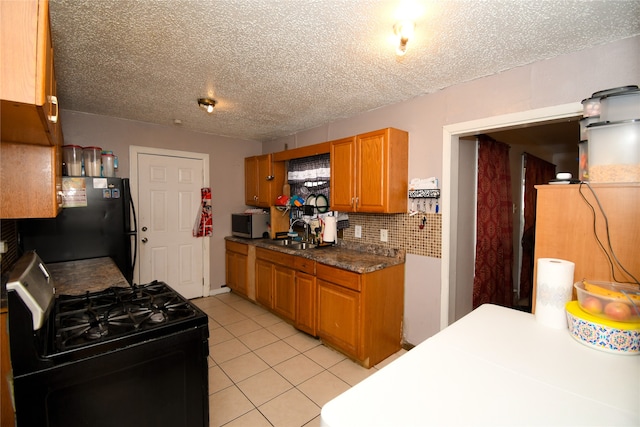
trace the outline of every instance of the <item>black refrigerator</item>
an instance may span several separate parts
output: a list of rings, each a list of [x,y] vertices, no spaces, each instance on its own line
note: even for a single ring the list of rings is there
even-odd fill
[[[111,257],[129,283],[133,284],[133,273],[137,255],[137,224],[134,207],[131,199],[129,179],[123,178],[63,177],[64,209],[55,219],[28,219],[18,221],[18,232],[19,246],[22,251],[35,250],[45,263],[51,263],[105,257]]]

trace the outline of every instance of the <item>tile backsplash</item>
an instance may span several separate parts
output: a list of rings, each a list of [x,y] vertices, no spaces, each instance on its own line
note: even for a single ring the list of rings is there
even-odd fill
[[[419,214],[410,217],[408,213],[398,214],[371,214],[349,213],[349,228],[344,229],[342,237],[344,240],[365,243],[369,243],[403,249],[410,254],[441,258],[442,238],[442,215],[433,213]],[[380,242],[380,229],[388,229],[388,242]],[[355,225],[362,225],[362,238],[355,238]],[[427,218],[424,227],[419,229],[423,222],[423,218]]]

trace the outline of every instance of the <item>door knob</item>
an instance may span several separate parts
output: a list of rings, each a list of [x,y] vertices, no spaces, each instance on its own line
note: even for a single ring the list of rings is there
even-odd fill
[[[149,240],[145,237],[141,239],[142,243],[147,243],[148,241]]]

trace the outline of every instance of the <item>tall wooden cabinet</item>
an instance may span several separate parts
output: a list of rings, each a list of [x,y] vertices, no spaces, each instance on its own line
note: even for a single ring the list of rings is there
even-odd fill
[[[388,128],[330,142],[331,177],[330,188],[330,202],[332,210],[351,212],[390,213],[398,213],[405,212],[407,208],[408,172],[408,133],[394,128]]]
[[[591,189],[585,185],[536,185],[537,195],[534,282],[533,296],[535,297],[537,274],[537,259],[547,257],[564,259],[575,263],[574,282],[584,278],[599,281],[632,281],[633,279],[614,262],[614,278],[609,260],[614,258],[608,245],[606,221],[612,247],[616,257],[628,272],[640,281],[640,198],[640,184],[590,184]],[[605,251],[600,247],[594,233],[594,220],[597,236],[604,245]],[[598,201],[605,213],[600,210]],[[532,306],[535,311],[535,298]],[[594,208],[595,216],[589,204]]]
[[[266,155],[256,156],[245,158],[245,203],[250,206],[255,206],[267,208],[275,204],[276,196],[281,195],[285,177],[284,162],[274,162],[271,153]]]
[[[49,24],[48,0],[0,1],[0,76],[0,106],[1,148],[0,165],[2,186],[0,190],[0,218],[53,217],[57,215],[62,206],[61,187],[62,164],[61,157],[62,134],[58,114],[53,54]]]

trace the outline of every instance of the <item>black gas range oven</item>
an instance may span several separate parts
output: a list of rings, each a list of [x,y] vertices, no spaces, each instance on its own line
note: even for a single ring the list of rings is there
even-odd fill
[[[130,287],[116,287],[79,296],[56,295],[49,272],[35,252],[29,252],[18,261],[11,274],[7,286],[9,335],[17,426],[22,427],[128,426],[209,427],[208,386],[208,323],[206,314],[161,281]]]

